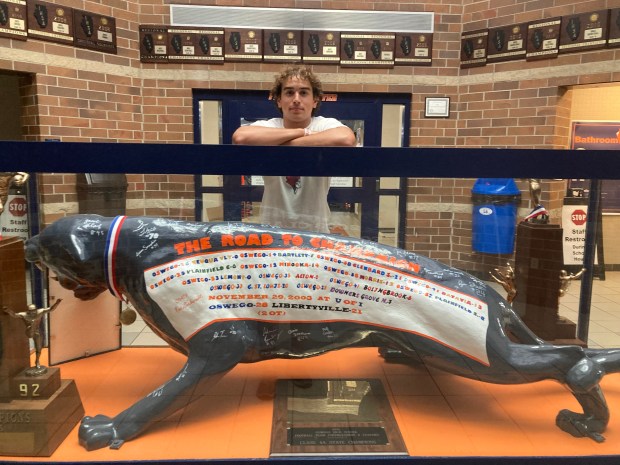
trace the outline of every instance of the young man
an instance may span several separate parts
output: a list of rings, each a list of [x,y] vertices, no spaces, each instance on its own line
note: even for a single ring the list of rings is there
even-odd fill
[[[232,139],[234,144],[257,145],[321,146],[356,146],[355,134],[346,126],[335,119],[314,116],[320,104],[322,93],[321,83],[309,68],[296,66],[287,68],[277,77],[272,90],[272,96],[283,117],[253,123],[248,126],[243,126],[236,130]],[[321,177],[264,176],[264,193],[261,206],[261,221],[266,224],[284,227],[325,232],[329,232],[328,223],[330,212],[326,201],[331,178]]]

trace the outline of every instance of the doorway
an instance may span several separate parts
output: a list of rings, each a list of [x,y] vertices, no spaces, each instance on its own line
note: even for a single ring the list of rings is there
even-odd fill
[[[22,135],[21,118],[21,106],[19,84],[19,75],[15,74],[8,74],[0,73],[0,99],[3,103],[3,107],[4,111],[0,112],[0,140],[11,140],[18,141],[23,139]]]
[[[330,229],[333,233],[373,240],[388,245],[402,247],[404,243],[405,178],[353,177],[332,177],[328,200],[331,212]],[[337,118],[352,129],[356,135],[358,146],[405,147],[409,139],[409,120],[411,96],[407,94],[382,94],[338,93],[324,95],[318,112],[321,116]],[[194,92],[195,142],[203,144],[230,144],[233,132],[240,126],[259,120],[280,116],[267,91],[203,91]],[[196,219],[200,221],[232,221],[259,222],[259,214],[263,188],[262,176],[250,173],[242,176],[205,175],[196,177]]]

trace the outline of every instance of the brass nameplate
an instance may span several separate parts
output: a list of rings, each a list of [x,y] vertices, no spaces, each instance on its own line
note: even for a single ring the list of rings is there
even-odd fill
[[[276,387],[271,448],[271,456],[368,455],[407,455],[407,450],[394,417],[388,400],[380,380],[376,379],[305,379],[301,380],[279,380]]]

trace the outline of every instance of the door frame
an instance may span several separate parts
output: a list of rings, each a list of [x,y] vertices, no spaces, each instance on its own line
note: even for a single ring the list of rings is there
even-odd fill
[[[381,146],[381,126],[383,115],[383,104],[398,104],[404,107],[402,147],[408,146],[410,125],[411,94],[358,93],[341,92],[337,93],[325,93],[317,114],[342,120],[360,119],[374,121],[374,123],[364,125],[364,146]],[[237,129],[242,116],[248,116],[252,119],[279,117],[280,115],[268,91],[238,90],[221,90],[206,89],[194,91],[193,99],[194,115],[194,143],[201,144],[201,134],[200,102],[204,100],[221,101],[221,139],[224,144],[230,144],[233,132]],[[406,203],[406,178],[401,178],[399,189],[381,189],[379,177],[368,178],[364,177],[362,183],[362,187],[342,187],[329,189],[328,203],[361,203],[363,211],[361,218],[361,237],[377,241],[379,232],[379,197],[388,195],[399,197],[398,212],[400,219],[398,223],[398,247],[404,246]],[[208,193],[222,193],[225,202],[260,201],[262,193],[262,186],[239,186],[239,182],[225,178],[222,187],[212,187],[202,186],[201,175],[196,175],[195,180],[195,215],[197,220],[202,219],[202,195]],[[224,217],[224,221],[241,220],[236,211]],[[359,117],[366,114],[366,118]]]

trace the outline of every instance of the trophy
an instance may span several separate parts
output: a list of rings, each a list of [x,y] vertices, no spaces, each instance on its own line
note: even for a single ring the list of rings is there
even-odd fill
[[[548,212],[542,204],[541,201],[541,190],[540,179],[528,179],[531,200],[534,207],[530,213],[525,217],[524,221],[528,223],[541,224],[549,224],[549,216]]]
[[[515,253],[515,269],[509,271],[510,280],[514,285],[511,297],[511,303],[514,309],[533,332],[544,340],[560,344],[570,343],[583,346],[584,342],[576,338],[576,324],[566,318],[559,315],[559,298],[565,294],[570,281],[579,278],[582,274],[570,275],[562,269],[564,262],[562,240],[563,229],[557,224],[550,224],[548,210],[541,204],[541,179],[528,179],[532,210],[517,227]],[[506,275],[499,274],[499,279],[492,277],[495,281],[503,285]]]
[[[26,268],[23,239],[16,237],[1,237],[0,245],[0,418],[11,419],[0,424],[0,456],[50,456],[82,417],[84,411],[75,381],[60,379],[60,368],[43,366],[40,362],[43,339],[41,324],[44,316],[57,308],[61,301],[56,301],[51,307],[38,309],[33,305],[28,306],[26,300]],[[28,179],[28,173],[4,173],[0,174],[0,212],[2,212],[11,186],[22,186]],[[29,338],[35,342],[35,364],[31,367]],[[26,326],[26,336],[24,332],[24,322]]]
[[[26,326],[26,336],[33,341],[35,349],[35,365],[29,368],[24,371],[25,375],[34,377],[43,375],[48,372],[48,368],[40,364],[40,358],[43,345],[43,338],[41,332],[41,326],[43,317],[54,310],[60,303],[62,299],[58,299],[51,307],[37,309],[35,305],[29,305],[27,310],[22,312],[16,312],[6,307],[2,309],[13,318],[22,319]]]

